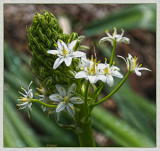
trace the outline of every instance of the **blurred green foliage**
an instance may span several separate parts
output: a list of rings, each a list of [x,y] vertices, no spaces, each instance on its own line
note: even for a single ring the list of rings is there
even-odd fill
[[[88,37],[95,36],[101,34],[103,34],[106,29],[111,30],[113,30],[113,27],[117,27],[115,28],[120,29],[122,28],[126,30],[125,31],[133,29],[144,29],[152,31],[155,31],[156,29],[156,4],[143,4],[139,5],[133,5],[129,7],[123,7],[119,9],[116,10],[116,11],[109,14],[107,14],[107,16],[99,20],[94,21],[87,26],[85,32]]]
[[[79,147],[78,140],[75,134],[72,132],[59,127],[55,122],[52,115],[49,119],[43,114],[39,104],[33,104],[33,108],[31,112],[31,118],[28,119],[26,110],[18,111],[16,105],[18,102],[17,100],[19,96],[17,92],[20,88],[20,86],[26,87],[33,78],[34,76],[30,71],[30,64],[31,58],[22,53],[16,54],[6,43],[4,46],[4,120],[4,147],[46,147],[48,144],[60,147]],[[127,82],[113,97],[118,105],[118,110],[120,117],[115,116],[114,114],[99,106],[93,110],[92,117],[93,128],[97,131],[103,134],[114,142],[114,146],[129,147],[156,147],[156,106],[149,100],[135,93],[130,87]],[[121,28],[123,24],[123,28],[129,30],[137,28],[147,29],[155,32],[156,15],[155,14],[156,4],[146,4],[144,5],[135,5],[129,8],[125,8],[109,15],[105,18],[89,25],[86,29],[87,36],[91,36],[103,33],[106,28],[111,29],[114,27]],[[110,51],[106,45],[97,46],[105,57],[110,56]],[[105,85],[104,90],[107,93],[113,89]],[[70,119],[66,117],[61,119],[64,122]],[[120,82],[116,79],[115,86]],[[101,146],[100,145],[97,141],[97,146]],[[36,87],[36,84],[31,87]],[[115,59],[117,64],[118,60]]]

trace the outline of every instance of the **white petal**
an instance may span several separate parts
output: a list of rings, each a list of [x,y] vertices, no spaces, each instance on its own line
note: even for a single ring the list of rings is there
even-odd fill
[[[60,112],[64,110],[66,106],[66,103],[64,102],[60,102],[57,107],[56,110],[56,112]]]
[[[65,43],[61,40],[61,43],[60,41],[62,48],[61,50],[63,50],[64,47],[69,53],[70,51]]]
[[[28,104],[28,102],[24,102],[26,103],[18,104],[16,105],[18,106],[27,106]]]
[[[65,60],[62,58],[57,58],[55,62],[54,61],[53,69],[55,69]]]
[[[80,98],[78,97],[72,97],[71,99],[70,97],[70,102],[74,104],[81,104],[85,102]]]
[[[33,96],[32,89],[30,89],[27,94],[27,99],[28,97],[33,98]]]
[[[117,55],[117,57],[122,58],[125,62],[127,65],[126,59],[123,57],[119,55]]]
[[[106,83],[107,78],[105,77],[107,76],[101,75],[97,75],[97,78],[103,82]]]
[[[59,102],[63,100],[63,97],[58,94],[53,94],[49,96],[49,98],[52,102],[53,101]]]
[[[70,66],[72,61],[72,57],[66,57],[65,56],[64,61],[66,65],[66,66]]]
[[[126,37],[124,37],[120,40],[127,44],[131,43],[130,42],[130,39]]]
[[[141,76],[143,74],[137,70],[134,70],[137,76]]]
[[[68,44],[69,49],[72,50],[73,50],[73,49],[75,46],[77,42],[77,40],[72,41],[70,44]]]
[[[123,78],[123,76],[120,72],[116,71],[114,71],[113,73],[112,71],[112,76],[118,77],[119,78]]]
[[[108,75],[107,78],[107,82],[110,87],[112,87],[114,83],[114,80],[112,76],[110,75]]]
[[[82,78],[87,78],[88,76],[86,72],[82,71],[81,71],[79,72],[75,75],[76,80],[77,79]]]
[[[87,56],[86,55],[84,52],[76,51],[72,53],[72,57],[74,58]]]
[[[137,67],[137,70],[145,70],[152,71],[150,69],[143,67]]]
[[[76,90],[76,84],[74,82],[69,88],[67,92],[67,96],[71,97],[72,95],[71,91],[72,92],[75,92]]]
[[[47,53],[55,55],[56,53],[58,56],[59,52],[58,50],[48,50]]]
[[[88,76],[88,78],[91,84],[92,83],[96,83],[98,79],[97,78],[96,76]]]
[[[57,43],[58,49],[62,51],[63,49],[62,43],[60,41],[62,40],[58,39]]]
[[[66,108],[68,112],[71,117],[74,117],[75,113],[75,109],[74,105],[68,102],[67,107]]]
[[[29,84],[28,89],[29,92],[30,88],[30,87],[33,82],[32,80]]]
[[[108,37],[102,37],[104,38],[100,39],[99,43],[101,43],[108,40],[109,39],[111,38]]]
[[[65,88],[58,84],[55,85],[55,86],[60,95],[60,96],[65,97],[66,96],[66,92]]]

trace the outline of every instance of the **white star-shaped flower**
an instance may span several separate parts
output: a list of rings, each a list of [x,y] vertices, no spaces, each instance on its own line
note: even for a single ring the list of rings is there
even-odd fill
[[[75,113],[75,108],[73,104],[80,104],[84,103],[82,99],[78,97],[74,97],[72,93],[73,92],[75,92],[76,88],[76,84],[72,84],[69,88],[67,92],[66,92],[65,88],[58,84],[57,83],[56,88],[58,92],[57,94],[53,94],[49,96],[49,99],[52,101],[58,102],[58,105],[56,109],[56,112],[59,113],[62,111],[66,109],[71,117],[74,117]]]
[[[101,39],[100,39],[99,43],[101,43],[105,41],[109,41],[113,47],[113,43],[116,42],[116,44],[120,43],[121,42],[125,42],[123,43],[129,44],[130,41],[129,38],[125,37],[123,37],[124,33],[124,30],[122,29],[121,28],[122,32],[121,34],[117,34],[117,30],[118,29],[114,28],[114,32],[113,35],[110,35],[108,30],[105,31],[105,33],[106,33],[108,37],[104,37]]]
[[[100,68],[102,72],[105,76],[106,79],[105,79],[104,83],[107,83],[111,88],[113,86],[114,82],[113,76],[114,77],[123,78],[123,76],[119,71],[121,70],[119,68],[113,65],[110,67],[110,65],[105,62],[105,64],[99,64]]]
[[[30,90],[30,87],[33,82],[34,81],[31,81],[28,87],[28,91],[22,87],[20,88],[25,92],[23,93],[19,91],[17,92],[23,96],[19,98],[21,99],[17,99],[23,103],[21,104],[15,104],[20,107],[19,108],[19,109],[23,109],[27,107],[28,109],[28,116],[31,116],[29,114],[32,109],[32,103],[30,102],[33,97],[33,93],[31,88]]]
[[[134,71],[135,72],[137,76],[141,76],[142,73],[139,71],[144,70],[152,71],[149,69],[144,67],[140,67],[143,65],[141,63],[139,66],[139,63],[137,63],[138,58],[136,57],[133,58],[129,53],[128,56],[126,59],[123,57],[119,55],[116,56],[122,58],[125,62],[127,66],[127,69],[131,71]]]
[[[86,54],[82,52],[78,51],[74,51],[74,48],[77,42],[77,40],[75,40],[70,43],[66,44],[61,40],[59,39],[57,42],[57,50],[48,50],[47,53],[55,55],[57,55],[58,58],[55,61],[53,67],[53,69],[55,69],[63,62],[65,62],[66,66],[70,66],[73,58],[84,57]]]
[[[94,62],[92,58],[91,61],[86,60],[88,59],[85,59],[81,60],[79,67],[80,66],[80,69],[83,71],[79,71],[75,76],[76,79],[83,78],[90,81],[90,83],[95,83],[99,80],[103,81],[104,82],[106,78],[105,77],[102,73],[101,75],[99,63],[100,62],[96,63],[96,59],[95,58]],[[81,67],[80,65],[82,64],[82,65]]]

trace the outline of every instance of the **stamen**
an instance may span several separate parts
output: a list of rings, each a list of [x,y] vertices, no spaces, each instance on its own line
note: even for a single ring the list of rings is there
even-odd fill
[[[113,61],[113,65],[115,65],[115,61]]]
[[[114,26],[113,30],[114,29],[113,35],[114,37],[117,33],[117,30]]]
[[[59,42],[61,43],[62,42],[59,38]]]
[[[58,98],[61,96],[57,95]]]
[[[72,111],[74,108],[72,105],[71,107]]]
[[[39,93],[35,93],[35,95],[39,95]]]
[[[68,39],[68,43],[70,43],[70,39]]]
[[[140,64],[139,67],[142,67],[142,64]]]
[[[109,31],[110,30],[106,29],[105,33],[108,33]]]
[[[91,61],[93,61],[93,55],[91,55]]]
[[[55,47],[57,47],[57,44],[54,44]]]

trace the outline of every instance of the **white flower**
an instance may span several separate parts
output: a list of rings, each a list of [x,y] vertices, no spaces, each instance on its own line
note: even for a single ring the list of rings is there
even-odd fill
[[[135,72],[137,76],[141,76],[141,72],[139,71],[144,70],[152,71],[149,69],[144,67],[140,67],[143,65],[141,63],[139,66],[139,63],[137,63],[138,58],[136,57],[133,58],[129,53],[128,56],[126,59],[123,57],[118,55],[117,57],[118,57],[122,58],[125,62],[127,66],[127,69],[131,71],[134,71]]]
[[[100,40],[99,44],[100,43],[106,41],[112,42],[111,43],[111,44],[113,47],[113,43],[116,42],[117,44],[121,42],[123,42],[127,44],[129,44],[129,40],[130,42],[129,38],[125,37],[123,37],[124,32],[123,28],[122,30],[121,28],[122,32],[121,34],[117,34],[117,30],[118,29],[114,28],[114,32],[113,35],[110,35],[108,30],[105,31],[105,33],[106,33],[108,37],[104,37],[101,39]]]
[[[85,66],[82,68],[83,70],[78,72],[75,76],[76,79],[82,78],[86,78],[85,79],[90,81],[90,83],[95,83],[99,80],[103,81],[104,83],[105,79],[105,76],[100,73],[99,63],[100,62],[96,63],[96,58],[93,62],[93,57],[90,62],[89,60],[89,64],[87,63],[83,65],[87,65],[86,66],[85,68]],[[87,62],[87,61],[88,60],[84,61]]]
[[[114,81],[113,77],[123,78],[123,75],[119,72],[120,70],[118,67],[114,66],[114,62],[113,64],[110,68],[110,65],[105,62],[105,64],[99,64],[100,68],[102,72],[105,76],[106,79],[105,79],[104,83],[108,83],[109,86],[112,87],[114,83]]]
[[[25,92],[23,93],[19,91],[17,92],[23,96],[19,98],[21,99],[17,99],[20,101],[22,101],[22,104],[17,104],[18,107],[19,105],[19,109],[23,109],[27,107],[28,109],[28,114],[30,117],[29,113],[32,109],[32,103],[30,102],[33,97],[33,93],[31,88],[30,90],[30,87],[33,82],[34,81],[31,81],[28,87],[28,91],[21,86],[21,89]]]
[[[55,69],[63,62],[65,62],[66,66],[70,66],[72,61],[72,58],[82,57],[86,55],[85,53],[79,51],[75,51],[73,50],[77,42],[77,40],[72,41],[72,42],[67,44],[67,45],[61,40],[59,39],[57,42],[57,50],[52,50],[46,51],[50,54],[57,55],[58,57],[55,61],[53,67],[53,69]]]
[[[88,61],[86,57],[87,56],[80,58],[78,65],[76,68],[77,70],[81,70],[82,71],[87,67],[89,67],[90,63],[89,59]]]
[[[53,94],[49,96],[49,98],[50,100],[58,102],[58,105],[56,109],[56,112],[59,113],[65,109],[67,110],[70,116],[74,117],[75,113],[75,108],[73,104],[80,104],[84,103],[82,99],[78,97],[73,97],[72,95],[72,91],[73,93],[76,89],[76,84],[72,84],[69,88],[67,92],[66,92],[65,88],[58,84],[57,83],[56,88],[58,92],[57,94]]]

